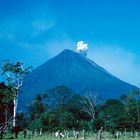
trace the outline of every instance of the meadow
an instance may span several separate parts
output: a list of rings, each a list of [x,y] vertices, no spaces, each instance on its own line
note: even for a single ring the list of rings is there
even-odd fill
[[[43,136],[41,137],[28,138],[24,139],[23,137],[19,137],[18,140],[57,140],[60,138],[50,137],[48,138],[47,136]],[[126,137],[122,137],[117,139],[118,140],[140,140],[140,136],[139,138],[132,138],[128,137],[124,138]],[[84,140],[98,140],[94,137],[88,137]],[[62,140],[79,140],[75,138],[74,138],[62,138]],[[100,139],[103,140],[116,140],[116,138],[103,138],[105,139]],[[80,137],[79,139],[80,140]]]
[[[66,137],[55,137],[55,133],[47,133],[47,132],[40,136],[38,135],[30,136],[32,135],[27,135],[25,139],[23,133],[24,132],[20,132],[17,139],[20,140],[61,140],[59,139],[64,140],[84,140],[82,139],[89,140],[117,140],[115,139],[120,140],[140,140],[140,134],[139,136],[131,137],[131,133],[129,132],[128,131],[126,136],[124,135],[123,135],[118,138],[114,138],[114,136],[110,134],[102,136],[102,138],[100,139],[97,138],[95,133],[89,133],[87,134],[86,132],[85,139],[82,134],[82,133],[80,134],[78,138],[76,138],[73,136],[72,135],[68,137],[64,136]],[[11,133],[7,133],[3,139],[3,140],[6,139],[15,139],[15,135]]]

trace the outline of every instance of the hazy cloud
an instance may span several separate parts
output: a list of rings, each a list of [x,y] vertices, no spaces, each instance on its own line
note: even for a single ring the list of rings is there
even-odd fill
[[[57,31],[54,32],[55,22],[55,18],[47,9],[46,11],[46,7],[42,7],[39,9],[35,9],[37,8],[30,9],[23,11],[20,15],[7,17],[5,20],[0,23],[0,59],[10,59],[15,61],[20,60],[25,61],[25,63],[36,66],[40,65],[43,61],[44,59],[48,60],[48,56],[42,54],[46,54],[46,50],[44,53],[45,44],[44,46],[45,43],[50,41],[49,35],[52,39],[55,35]]]
[[[134,54],[125,50],[121,49],[121,47],[112,45],[94,45],[90,47],[89,56],[90,58],[98,64],[103,67],[111,73],[122,80],[123,80],[132,84],[139,86],[140,82],[140,77],[139,73],[140,69],[139,64],[140,66],[139,56],[137,56]]]

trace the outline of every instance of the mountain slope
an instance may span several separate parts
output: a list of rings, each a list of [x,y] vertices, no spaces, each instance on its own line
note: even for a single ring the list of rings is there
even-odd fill
[[[125,93],[131,90],[136,87],[129,84],[120,80],[95,63],[91,60],[77,53],[70,50],[64,50],[59,54],[55,57],[51,59],[33,71],[30,75],[25,78],[25,81],[23,86],[20,90],[24,92],[19,96],[19,107],[29,103],[32,99],[33,100],[36,94],[44,92],[50,89],[60,85],[64,85],[68,87],[74,91],[80,94],[84,94],[85,89],[93,89],[93,90],[98,92],[98,94],[104,98],[117,98],[123,93]]]

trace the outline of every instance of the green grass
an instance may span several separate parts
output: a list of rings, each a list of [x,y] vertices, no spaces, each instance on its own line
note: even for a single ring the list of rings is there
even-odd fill
[[[59,140],[59,138],[55,138],[53,137],[49,138],[46,136],[40,136],[42,137],[38,137],[28,138],[24,139],[23,137],[18,137],[18,140]],[[124,137],[117,139],[118,140],[140,140],[140,136],[139,138],[127,138],[129,137],[125,138]],[[61,140],[78,140],[76,138],[70,137],[72,138],[61,138]],[[90,137],[92,138],[88,137],[90,138],[85,138],[85,140],[98,140],[94,137]],[[103,138],[105,139],[101,139],[103,140],[117,140],[115,138]],[[81,140],[81,138],[78,139],[79,140]]]
[[[42,136],[40,136],[28,137],[28,135],[26,139],[24,139],[22,134],[21,133],[18,135],[18,139],[16,140],[60,140],[60,138],[57,138],[53,135],[49,136],[51,135],[45,134]],[[123,137],[121,137],[116,140],[140,140],[140,137],[135,138],[127,137],[121,136]],[[81,140],[84,138],[80,137],[77,139],[73,137],[68,137],[70,138],[61,138],[61,140]],[[96,136],[93,136],[89,135],[91,136],[86,136],[85,140],[98,140],[94,137]],[[14,134],[7,134],[5,138],[3,138],[3,140],[9,138],[13,136],[14,138]],[[104,138],[101,140],[115,140],[117,139],[110,136],[110,138]]]

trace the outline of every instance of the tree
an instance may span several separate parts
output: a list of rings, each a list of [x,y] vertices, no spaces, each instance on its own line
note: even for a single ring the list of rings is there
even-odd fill
[[[17,126],[18,126],[22,129],[23,129],[27,128],[30,122],[29,121],[28,114],[27,116],[25,112],[19,112],[18,114],[17,112],[16,118]]]
[[[6,86],[5,83],[0,83],[0,131],[1,137],[2,139],[2,135],[5,130],[9,127],[11,126],[13,118],[13,99],[15,95],[16,92],[15,89],[14,89],[10,86]]]
[[[75,126],[76,121],[74,116],[73,113],[66,109],[62,111],[59,111],[57,112],[58,114],[57,120],[59,124],[59,128],[62,129],[72,129],[73,127],[74,126]]]
[[[30,117],[31,120],[35,120],[39,118],[41,114],[45,112],[47,107],[43,102],[43,100],[41,94],[38,94],[35,99],[35,101],[34,99],[30,105],[29,104],[28,110]]]
[[[115,132],[116,128],[118,131],[120,128],[120,130],[122,129],[125,124],[126,126],[127,119],[126,121],[126,116],[124,108],[124,105],[120,100],[116,99],[110,99],[108,100],[107,100],[103,106],[102,105],[101,110],[99,114],[99,117],[102,121],[103,119],[105,129],[109,130],[107,131]]]
[[[137,129],[140,128],[139,125],[140,127],[140,92],[138,89],[136,90],[131,91],[128,95],[123,95],[122,94],[121,99],[124,103],[125,107],[125,111],[127,115],[129,127],[130,125],[132,130],[133,130],[137,128]]]
[[[80,99],[82,100],[79,100],[81,107],[81,111],[82,111],[88,114],[93,121],[95,119],[97,106],[98,101],[98,97],[95,93],[93,89],[87,89],[85,93],[85,96]]]
[[[68,104],[68,103],[72,98],[75,93],[70,89],[67,87],[63,85],[59,86],[58,86],[54,88],[47,91],[46,93],[47,99],[46,97],[46,102],[48,102],[48,105],[53,108],[61,108]]]
[[[14,105],[13,110],[13,127],[15,127],[16,123],[16,112],[18,100],[18,95],[20,91],[20,88],[23,84],[23,78],[29,73],[32,68],[31,66],[25,68],[24,69],[23,64],[24,63],[20,62],[13,63],[8,60],[4,60],[3,62],[2,60],[0,64],[1,68],[0,66],[2,74],[2,75],[6,75],[7,85],[12,87],[12,88],[16,89],[16,92],[14,97],[13,100]]]
[[[30,128],[34,128],[38,129],[40,127],[47,130],[56,130],[60,129],[60,130],[76,128],[77,130],[79,126],[79,121],[81,118],[81,114],[82,114],[78,108],[77,109],[76,105],[71,105],[78,101],[74,99],[74,98],[78,96],[77,94],[73,93],[74,92],[65,86],[58,86],[54,88],[49,90],[45,93],[38,95],[33,102],[29,105],[28,109],[30,121]],[[78,124],[77,122],[78,119]]]

